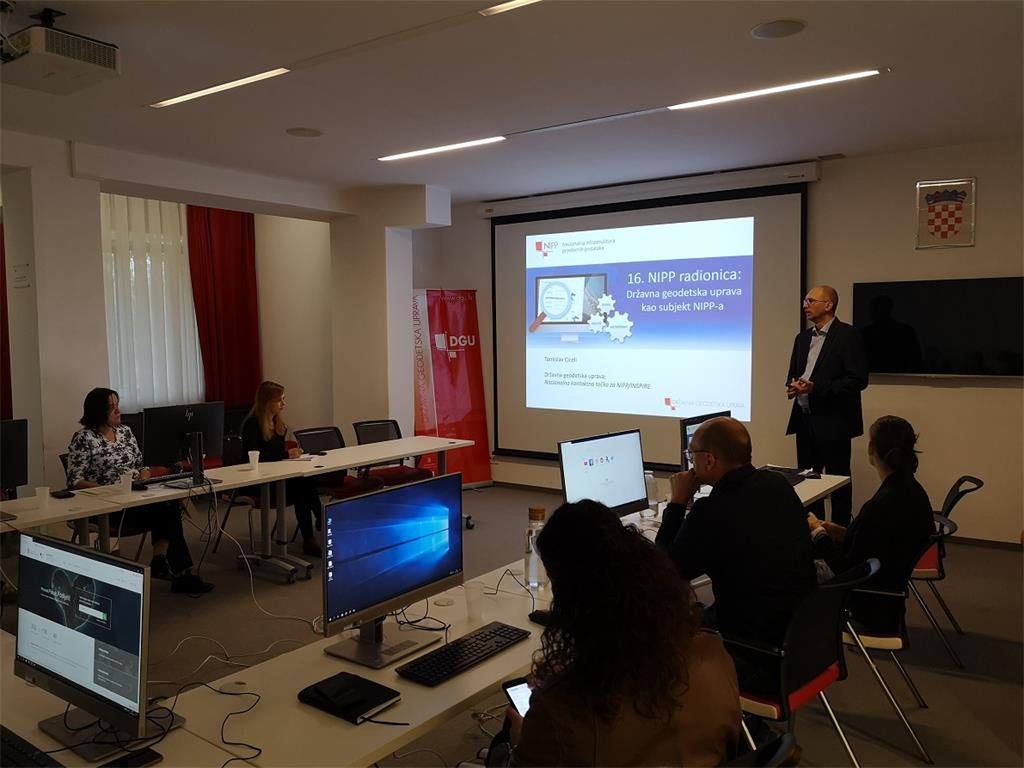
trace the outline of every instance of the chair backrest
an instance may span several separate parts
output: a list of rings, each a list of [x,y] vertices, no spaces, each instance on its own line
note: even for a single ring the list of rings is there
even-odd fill
[[[796,741],[793,733],[784,733],[760,746],[755,750],[747,752],[724,764],[728,768],[749,767],[753,768],[782,766],[792,754],[796,746]]]
[[[248,459],[240,436],[236,434],[224,434],[222,456],[223,466],[233,466],[246,463]]]
[[[846,618],[844,607],[850,591],[864,583],[878,572],[880,565],[877,559],[872,558],[817,586],[798,606],[788,625],[783,645],[784,655],[782,669],[783,692],[788,694],[812,680],[833,664],[839,663],[840,678],[845,677],[845,663],[843,654],[842,633]]]
[[[335,426],[324,426],[320,427],[308,428],[294,431],[294,435],[299,445],[304,452],[310,453],[345,448],[344,440],[339,428]]]
[[[960,477],[951,487],[945,498],[940,511],[942,516],[950,519],[952,510],[963,497],[982,488],[985,483],[977,477],[965,475]],[[970,484],[965,487],[965,484]]]
[[[353,422],[353,427],[359,445],[366,444],[401,438],[401,431],[397,421],[392,419],[382,419]]]
[[[65,481],[67,485],[67,477],[69,453],[63,453],[59,455],[59,459],[62,465],[63,470],[65,474]]]
[[[140,450],[144,449],[144,412],[139,412],[135,413],[121,413],[121,423],[129,427],[135,438]]]

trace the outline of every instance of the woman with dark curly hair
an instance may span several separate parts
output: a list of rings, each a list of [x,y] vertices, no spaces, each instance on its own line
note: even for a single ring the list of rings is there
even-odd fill
[[[734,666],[717,635],[698,632],[699,618],[692,589],[681,579],[668,555],[631,526],[624,527],[617,516],[601,503],[585,500],[558,508],[537,539],[537,547],[547,571],[553,594],[549,619],[533,664],[534,689],[526,719],[508,710],[511,763],[518,765],[718,765],[733,753],[740,730],[740,711]]]

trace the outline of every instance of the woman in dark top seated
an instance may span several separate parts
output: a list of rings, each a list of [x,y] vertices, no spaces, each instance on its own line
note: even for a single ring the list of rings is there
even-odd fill
[[[263,381],[258,388],[253,408],[243,423],[241,431],[242,442],[245,451],[260,451],[260,462],[273,462],[301,456],[301,448],[286,448],[285,436],[287,428],[282,415],[285,404],[285,390],[282,385],[269,381]],[[299,528],[303,538],[303,554],[315,557],[322,557],[322,549],[316,538],[313,527],[313,516],[320,520],[322,509],[315,483],[311,478],[294,478],[286,480],[286,498],[294,506]]]
[[[919,463],[915,449],[917,437],[910,423],[897,416],[883,416],[873,423],[869,432],[868,457],[882,481],[874,496],[865,503],[848,528],[818,520],[812,513],[808,520],[817,557],[825,560],[833,573],[838,574],[870,558],[878,558],[881,570],[865,588],[902,592],[917,560],[923,553],[935,529],[932,507],[926,492],[914,476]],[[903,601],[855,594],[851,598],[850,607],[854,620],[866,627],[890,632],[897,625],[903,609]]]
[[[69,447],[67,466],[67,483],[69,488],[79,489],[119,483],[122,473],[131,471],[137,480],[149,478],[151,470],[143,465],[142,455],[135,437],[128,426],[121,424],[118,392],[105,388],[96,388],[89,392],[83,404],[82,429],[75,433]],[[182,529],[181,513],[178,503],[172,501],[145,505],[109,515],[112,528],[118,530],[124,527],[151,531],[153,550],[151,573],[154,578],[171,579],[173,592],[198,594],[210,591],[214,587],[191,571],[193,563]]]
[[[698,631],[699,617],[691,587],[681,579],[668,555],[631,526],[624,527],[617,516],[601,503],[586,500],[560,507],[541,531],[536,544],[551,582],[553,602],[533,668],[534,687],[525,719],[509,708],[505,727],[487,757],[488,766],[510,761],[516,765],[705,766],[720,765],[733,754],[741,727],[736,672],[719,636]]]

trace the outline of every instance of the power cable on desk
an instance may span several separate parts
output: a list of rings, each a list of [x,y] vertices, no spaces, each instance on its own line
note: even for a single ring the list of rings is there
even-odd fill
[[[406,606],[391,614],[395,619],[399,627],[406,626],[410,626],[424,631],[445,632],[445,644],[448,644],[448,634],[451,627],[451,624],[439,618],[435,617],[429,615],[429,597],[423,601],[426,603],[424,615],[417,619],[409,619],[406,612],[411,606]],[[424,626],[420,623],[427,620],[438,622],[439,626]]]
[[[443,756],[438,752],[434,750],[425,748],[419,748],[400,754],[396,751],[392,753],[392,756],[397,759],[403,759],[411,755],[425,752],[433,755],[439,759],[444,768],[449,768],[449,765]]]
[[[531,598],[531,611],[536,610],[536,598],[533,592],[525,582],[521,581],[509,568],[505,568],[493,590],[484,594],[497,595],[502,581],[506,575],[512,577],[514,581],[528,593]]]

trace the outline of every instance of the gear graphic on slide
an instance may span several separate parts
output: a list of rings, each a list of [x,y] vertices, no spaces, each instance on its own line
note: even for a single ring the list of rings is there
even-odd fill
[[[607,314],[614,310],[615,306],[615,300],[610,294],[603,294],[597,303],[598,308],[600,312]]]
[[[632,335],[631,329],[635,322],[629,320],[628,313],[617,312],[608,319],[608,330],[611,340],[623,343],[626,338]]]
[[[588,322],[589,330],[595,334],[607,330],[607,326],[603,316],[595,314],[591,316]]]

